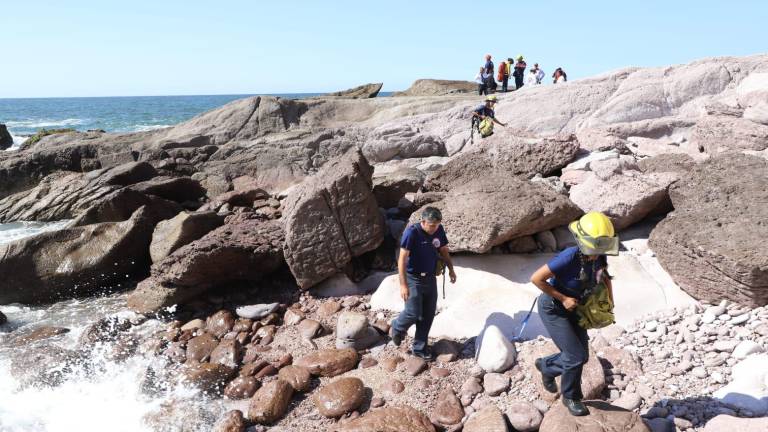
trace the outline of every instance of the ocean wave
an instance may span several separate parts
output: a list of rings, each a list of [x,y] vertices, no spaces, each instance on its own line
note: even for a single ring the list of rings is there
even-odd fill
[[[76,126],[84,124],[88,119],[83,119],[71,118],[69,119],[59,120],[39,119],[20,121],[9,121],[5,123],[8,128],[40,128],[53,127]]]
[[[23,143],[29,138],[27,137],[21,137],[11,134],[11,136],[13,143],[10,147],[5,150],[8,151],[13,151],[18,150]]]
[[[156,125],[136,125],[127,129],[126,132],[144,132],[153,130],[166,128],[171,127],[172,127],[172,125],[162,124],[158,124]]]

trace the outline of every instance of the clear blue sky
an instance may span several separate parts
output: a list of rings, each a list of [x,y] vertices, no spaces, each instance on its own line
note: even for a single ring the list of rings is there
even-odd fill
[[[58,0],[8,0],[0,7],[0,97],[277,93],[334,91],[368,82],[384,82],[384,91],[405,89],[417,78],[472,79],[486,52],[493,54],[495,60],[524,53],[529,63],[539,62],[547,73],[562,65],[571,80],[626,66],[656,66],[681,63],[703,57],[727,55],[745,55],[768,52],[768,1],[546,1],[363,1],[212,1],[140,0],[122,1]]]

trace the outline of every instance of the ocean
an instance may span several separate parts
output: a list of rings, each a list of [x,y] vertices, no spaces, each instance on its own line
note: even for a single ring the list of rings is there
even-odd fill
[[[221,106],[229,102],[254,95],[242,94],[238,95],[159,96],[114,97],[39,98],[19,99],[0,99],[0,124],[5,124],[14,139],[14,149],[20,145],[26,138],[41,129],[71,128],[82,131],[93,129],[100,129],[110,132],[135,132],[167,127],[187,120],[197,115]],[[268,95],[294,99],[299,99],[321,95],[319,93],[291,93]],[[386,96],[391,93],[383,93],[379,96]]]

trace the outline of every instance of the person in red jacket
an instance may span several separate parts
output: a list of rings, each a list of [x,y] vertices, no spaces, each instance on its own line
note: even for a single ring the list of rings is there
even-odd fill
[[[497,79],[502,82],[502,87],[501,92],[508,92],[508,82],[510,74],[510,71],[512,63],[512,58],[508,58],[507,61],[501,62],[498,69],[498,74]]]

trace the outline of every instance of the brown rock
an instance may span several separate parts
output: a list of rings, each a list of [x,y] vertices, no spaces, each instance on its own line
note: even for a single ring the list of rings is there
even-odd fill
[[[224,389],[224,396],[230,399],[246,399],[251,397],[258,389],[261,385],[260,381],[257,378],[249,376],[239,376],[230,382]]]
[[[534,406],[531,403],[522,401],[516,401],[509,404],[507,412],[507,417],[515,431],[524,432],[533,432],[538,430],[543,418],[541,412]]]
[[[274,366],[270,364],[261,369],[256,373],[255,378],[263,378],[269,376],[273,376],[277,374],[278,374],[278,369]]]
[[[395,379],[390,379],[382,385],[381,390],[382,394],[386,396],[391,396],[403,392],[405,388],[404,384],[400,381]]]
[[[373,431],[382,432],[435,432],[435,429],[428,417],[416,409],[406,406],[398,407],[387,407],[369,411],[360,417],[339,426],[339,432],[369,432]]]
[[[431,369],[430,367],[430,375],[437,379],[440,379],[448,377],[451,373],[450,369],[436,367],[432,367]]]
[[[547,177],[573,160],[579,149],[579,143],[573,135],[565,135],[560,137],[541,138],[510,137],[512,142],[497,140],[481,142],[473,151],[464,153],[454,158],[427,178],[425,188],[430,191],[449,191],[481,178],[519,176],[525,179],[532,177],[537,173]]]
[[[284,314],[283,321],[285,325],[295,325],[300,323],[304,318],[304,314],[301,310],[294,308],[288,308]]]
[[[213,335],[219,338],[230,332],[235,325],[235,314],[227,310],[220,310],[208,318],[205,323],[206,330]]]
[[[210,354],[210,362],[224,365],[232,368],[236,368],[240,365],[241,355],[241,348],[240,343],[236,340],[223,340],[218,345]]]
[[[306,340],[310,340],[314,338],[320,334],[322,330],[322,325],[317,321],[310,319],[305,319],[300,322],[298,326],[298,331],[302,338]]]
[[[464,416],[464,409],[460,401],[454,392],[450,387],[446,387],[439,393],[431,418],[439,424],[446,426],[453,425],[460,423]]]
[[[243,318],[238,318],[233,327],[232,331],[240,333],[241,332],[250,332],[253,324],[253,322],[251,319]]]
[[[458,357],[460,352],[460,345],[454,341],[446,339],[440,339],[433,345],[432,349],[436,356],[436,361],[442,363],[447,363],[455,361]]]
[[[309,370],[305,367],[293,365],[289,365],[280,369],[277,376],[282,380],[290,384],[296,392],[304,392],[308,390],[311,382],[311,375]]]
[[[335,301],[331,300],[325,302],[321,304],[317,311],[317,316],[321,318],[328,318],[332,316],[340,310],[341,310],[341,305]]]
[[[768,206],[763,204],[768,201],[768,161],[760,157],[737,154],[730,154],[712,158],[696,166],[670,188],[670,196],[675,210],[653,229],[648,244],[657,255],[660,263],[683,289],[697,299],[718,303],[724,298],[746,306],[756,307],[768,304],[768,256],[763,240],[768,237],[768,225],[763,222],[768,216]]]
[[[388,357],[380,361],[382,368],[389,372],[394,372],[397,368],[398,364],[404,361],[404,358],[397,356],[399,357]]]
[[[582,380],[582,389],[585,399],[593,399],[599,397],[606,385],[605,378],[605,374],[601,363],[594,350],[590,347],[589,358],[583,369]],[[535,359],[559,352],[557,348],[549,339],[545,344],[527,347],[527,349],[520,352],[518,357],[519,361],[527,370],[530,375],[534,377],[539,377],[540,373],[535,368],[534,363]],[[550,393],[544,389],[540,379],[533,379],[534,383],[542,399],[550,403],[555,401],[559,394]],[[557,377],[558,385],[560,389],[559,379]]]
[[[9,345],[16,346],[20,346],[29,344],[41,340],[46,339],[68,333],[70,330],[62,327],[48,326],[42,326],[29,331],[17,334],[14,334]]]
[[[502,412],[494,404],[489,404],[489,405],[469,417],[469,418],[464,425],[463,432],[509,432]]]
[[[412,376],[416,376],[423,372],[427,368],[427,364],[424,359],[418,357],[412,356],[405,361],[404,366],[405,371],[408,375]]]
[[[256,423],[263,424],[270,424],[282,417],[287,409],[293,394],[293,387],[284,381],[278,379],[270,382],[261,387],[252,398],[249,405],[248,414],[248,419]]]
[[[206,393],[219,393],[225,384],[231,377],[235,375],[236,370],[220,364],[202,363],[187,363],[182,370],[182,376],[185,381],[199,388]]]
[[[266,360],[257,360],[252,363],[248,363],[243,366],[240,370],[240,376],[254,376],[264,368],[270,365]]]
[[[198,362],[206,361],[219,343],[217,339],[212,335],[208,333],[202,333],[201,335],[194,337],[187,342],[187,352],[186,356],[188,360],[192,360]]]
[[[152,266],[151,277],[142,281],[134,291],[129,294],[128,301],[129,307],[138,312],[148,312],[172,305],[189,301],[215,286],[220,286],[233,281],[256,281],[278,269],[284,260],[282,256],[283,226],[279,221],[265,221],[250,219],[241,219],[215,229],[204,236],[178,249]]]
[[[312,374],[327,377],[332,377],[343,373],[355,368],[359,359],[358,353],[352,349],[325,349],[313,352],[300,358],[294,362],[295,365],[306,367]]]
[[[601,347],[597,355],[602,358],[607,363],[606,367],[611,369],[614,373],[614,374],[619,373],[630,379],[638,377],[643,374],[643,370],[641,364],[637,361],[635,359],[629,351],[611,346]]]
[[[243,414],[240,410],[233,410],[225,413],[216,423],[213,427],[212,432],[245,432],[246,428],[246,423]]]
[[[382,407],[385,403],[384,399],[383,399],[379,397],[373,397],[370,404],[371,408],[377,408]]]
[[[373,98],[377,96],[383,85],[382,83],[369,83],[349,89],[337,92],[328,93],[321,96],[322,97],[336,97],[343,98],[362,99]]]
[[[169,255],[176,250],[185,245],[197,240],[214,229],[222,225],[224,221],[222,217],[213,212],[205,212],[193,213],[181,212],[173,218],[159,222],[155,228],[150,247],[150,254],[153,262],[158,262]]]
[[[506,175],[494,177],[484,176],[456,186],[441,200],[431,205],[441,209],[443,217],[442,222],[447,232],[451,232],[452,251],[465,251],[479,253],[484,253],[515,238],[530,235],[564,225],[576,219],[582,214],[582,210],[567,198],[544,185],[530,182]],[[410,222],[416,223],[422,208],[412,214]],[[505,205],[510,202],[516,202],[515,206]]]
[[[314,403],[321,415],[331,418],[336,418],[353,411],[361,405],[365,396],[365,388],[363,383],[359,378],[351,377],[344,377],[336,380],[322,387],[314,396]]]
[[[331,160],[322,167],[316,175],[300,184],[284,201],[285,245],[285,258],[301,289],[307,289],[332,275],[344,270],[352,258],[376,249],[383,240],[384,226],[372,189],[371,177],[374,170],[358,150],[352,150],[341,157]]]
[[[554,404],[552,408],[546,413],[539,429],[540,432],[575,432],[579,431],[612,432],[616,431],[629,432],[650,432],[638,414],[613,406],[608,403],[600,401],[585,401],[591,415],[580,417],[572,416],[564,405],[560,403]]]
[[[360,368],[368,368],[376,366],[379,362],[377,360],[371,357],[365,357],[363,358],[362,358],[358,366]]]

